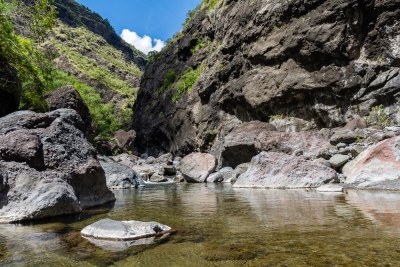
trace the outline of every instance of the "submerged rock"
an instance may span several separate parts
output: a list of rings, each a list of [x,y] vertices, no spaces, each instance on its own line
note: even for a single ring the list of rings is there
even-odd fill
[[[337,182],[337,175],[335,171],[321,164],[311,161],[307,161],[302,158],[281,153],[269,152],[261,152],[260,154],[253,158],[247,171],[240,176],[234,186],[235,187],[252,187],[275,188],[307,188],[318,187],[327,183]]]
[[[41,114],[28,111],[22,111],[14,113],[0,119],[0,175],[4,187],[9,188],[0,192],[0,198],[5,200],[5,205],[0,208],[0,223],[5,223],[51,217],[68,214],[79,213],[84,209],[104,204],[115,200],[114,194],[107,188],[105,173],[96,158],[96,152],[92,145],[85,139],[85,125],[78,113],[74,110],[68,109],[60,109],[49,113]]]
[[[383,141],[365,150],[354,160],[345,165],[343,169],[343,173],[346,177],[346,183],[382,182],[383,181],[398,180],[400,176],[400,137],[395,137]]]
[[[144,182],[142,179],[141,175],[132,169],[128,167],[113,160],[113,159],[106,156],[98,156],[99,161],[105,172],[107,184],[108,188],[113,189],[120,189],[135,188],[140,186],[144,186]]]
[[[321,186],[317,188],[316,187],[316,191],[323,192],[343,192],[343,186],[342,186],[338,184],[326,184]]]
[[[185,178],[186,182],[197,183],[201,183],[205,182],[207,177],[214,171],[217,165],[217,159],[213,155],[204,153],[192,153],[182,159],[181,164],[181,172]]]
[[[171,227],[155,222],[128,221],[121,221],[121,222],[108,219],[103,219],[85,227],[81,232],[82,235],[86,237],[92,237],[96,239],[123,241],[135,240],[143,238],[151,237],[171,232]]]

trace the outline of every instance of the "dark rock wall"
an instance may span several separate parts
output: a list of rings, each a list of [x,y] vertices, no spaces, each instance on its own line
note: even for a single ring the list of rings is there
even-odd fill
[[[22,87],[20,80],[18,78],[16,71],[11,67],[4,63],[0,56],[0,117],[4,116],[13,112],[17,110],[19,106]]]
[[[161,59],[148,65],[141,82],[141,87],[135,107],[131,128],[137,132],[138,151],[154,154],[164,151],[170,151],[179,155],[192,151],[207,151],[214,141],[215,134],[230,120],[235,117],[242,121],[258,120],[268,122],[271,115],[283,114],[312,122],[317,128],[341,126],[353,118],[367,116],[372,107],[382,104],[395,122],[400,122],[398,94],[400,90],[400,0],[316,0],[306,1],[298,0],[284,1],[276,0],[264,1],[260,0],[246,1],[224,0],[211,12],[202,11],[184,28],[182,37],[163,50]],[[195,84],[190,94],[185,93],[176,104],[172,103],[173,90],[167,90],[161,94],[155,92],[162,86],[166,72],[172,68],[179,76],[189,67],[195,68],[201,65],[205,66],[205,70]],[[199,40],[208,41],[207,46],[197,51],[193,50]]]

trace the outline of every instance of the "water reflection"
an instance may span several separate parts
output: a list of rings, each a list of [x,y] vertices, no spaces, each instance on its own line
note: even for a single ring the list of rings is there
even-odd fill
[[[57,265],[75,266],[86,265],[107,266],[236,266],[240,265],[257,266],[357,266],[400,265],[399,235],[400,193],[371,191],[348,191],[344,194],[328,194],[307,190],[233,189],[230,185],[208,184],[184,184],[159,187],[114,191],[117,199],[115,205],[87,211],[76,217],[73,216],[23,225],[0,225],[0,266],[53,266]],[[157,221],[170,226],[177,232],[154,244],[118,247],[112,251],[102,249],[80,236],[80,230],[89,224],[104,218],[123,220]]]
[[[346,191],[346,199],[348,203],[356,207],[362,212],[364,216],[373,222],[383,227],[388,230],[391,234],[400,238],[400,192],[376,191],[352,190]]]

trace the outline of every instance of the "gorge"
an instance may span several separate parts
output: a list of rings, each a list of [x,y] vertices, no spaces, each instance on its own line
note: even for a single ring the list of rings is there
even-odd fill
[[[27,265],[116,266],[394,266],[400,263],[398,222],[400,197],[400,0],[288,0],[199,0],[198,6],[189,12],[182,29],[171,38],[163,49],[145,54],[119,37],[109,21],[73,0],[37,1],[21,1],[23,9],[45,3],[46,11],[57,10],[57,23],[44,29],[44,35],[36,41],[28,22],[36,16],[34,12],[18,18],[18,5],[0,0],[0,22],[2,39],[13,38],[25,59],[15,62],[3,45],[0,51],[0,205],[0,265],[5,266]],[[107,238],[107,233],[118,234],[127,238]]]

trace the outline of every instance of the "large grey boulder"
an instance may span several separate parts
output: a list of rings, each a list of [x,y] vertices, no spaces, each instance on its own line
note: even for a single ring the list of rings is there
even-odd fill
[[[72,86],[67,86],[61,87],[44,96],[44,98],[49,106],[50,110],[54,110],[66,108],[69,109],[73,109],[78,112],[82,119],[85,124],[85,135],[89,141],[93,140],[95,133],[94,124],[90,114],[89,109],[77,90]]]
[[[329,161],[329,162],[332,167],[337,168],[342,166],[351,158],[347,155],[346,155],[336,154],[338,155],[334,155]]]
[[[121,222],[108,219],[103,219],[92,224],[82,229],[81,234],[86,237],[92,237],[98,239],[126,241],[133,240],[155,236],[167,233],[171,231],[171,227],[155,222],[128,221],[121,221]]]
[[[213,155],[204,153],[192,153],[185,157],[181,161],[181,172],[185,178],[186,182],[197,183],[201,183],[205,182],[207,177],[216,169],[217,163],[217,159]]]
[[[257,150],[255,146],[255,140],[257,136],[261,133],[265,131],[276,131],[276,127],[274,125],[258,121],[252,121],[237,126],[225,137],[220,159],[221,163],[221,167],[230,167],[235,168],[238,164],[249,162],[251,158],[258,154]]]
[[[4,223],[44,218],[68,214],[79,213],[84,209],[104,204],[115,200],[113,193],[107,188],[104,170],[96,159],[96,152],[92,145],[85,139],[85,125],[78,113],[71,109],[60,109],[49,113],[41,114],[28,111],[22,111],[14,113],[0,119],[0,176],[4,187],[9,188],[0,192],[0,198],[6,200],[0,211],[0,223]]]
[[[107,184],[108,188],[113,189],[120,189],[135,188],[140,186],[144,186],[144,182],[142,179],[141,175],[132,169],[128,167],[113,160],[113,159],[106,156],[98,156],[98,159],[105,172]]]
[[[346,183],[380,182],[385,181],[398,180],[400,176],[400,137],[393,137],[393,138],[385,140],[365,150],[355,159],[344,166],[343,173],[346,177]]]
[[[270,152],[262,152],[253,158],[247,171],[240,176],[234,186],[235,187],[288,188],[309,188],[318,187],[324,184],[336,182],[338,181],[336,172],[330,168],[318,163],[304,160],[303,158],[280,153]]]

